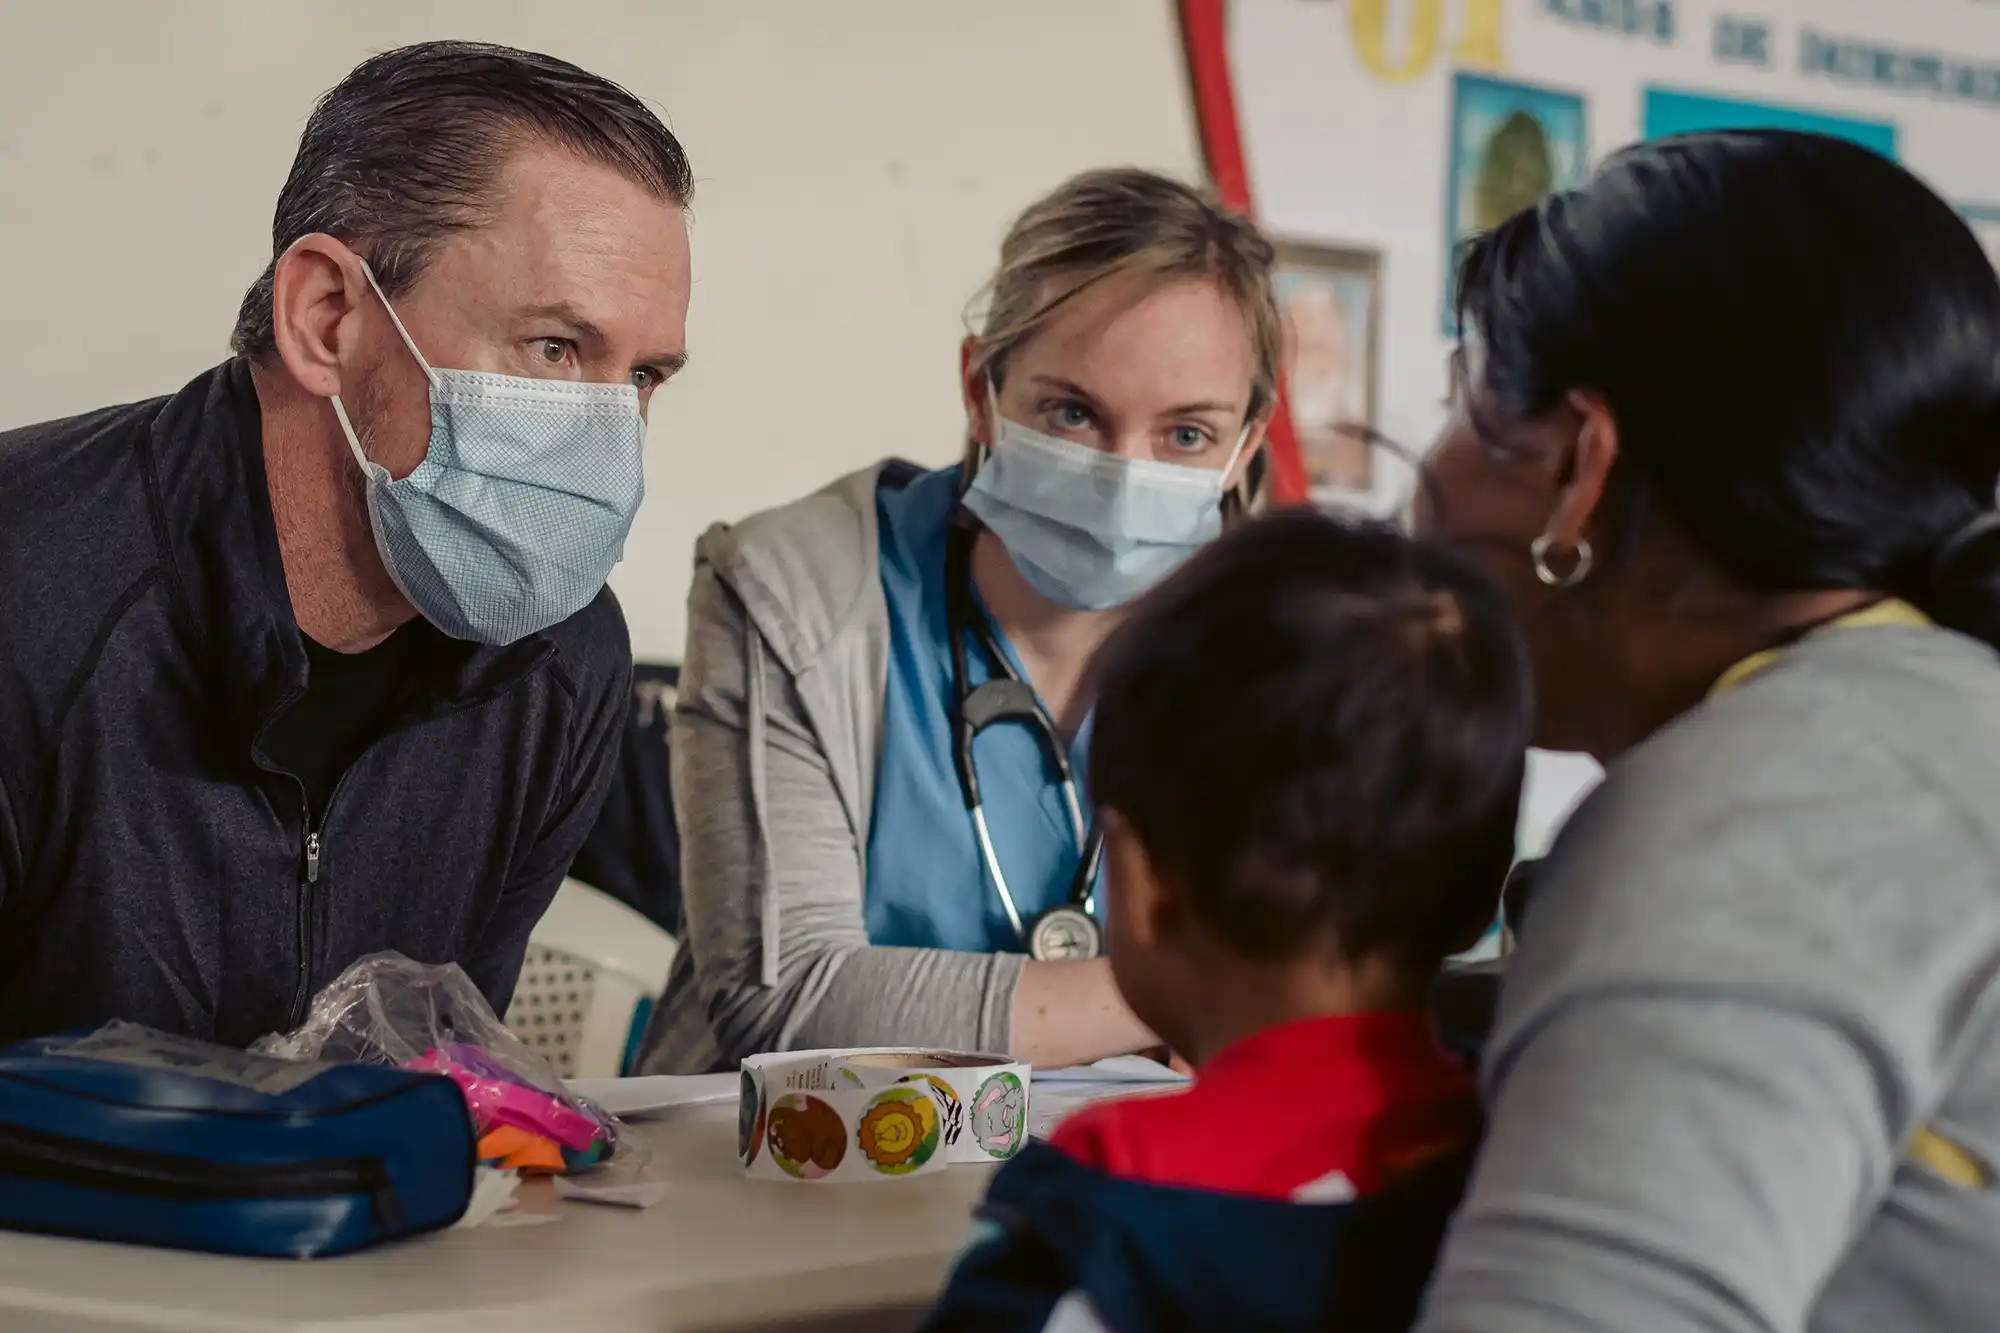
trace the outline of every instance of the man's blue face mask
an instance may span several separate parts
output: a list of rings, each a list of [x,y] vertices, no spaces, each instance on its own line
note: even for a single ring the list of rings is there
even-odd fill
[[[451,637],[497,645],[513,642],[570,618],[597,597],[619,559],[644,492],[644,423],[635,386],[540,379],[430,367],[365,264],[364,273],[428,381],[432,423],[425,459],[400,481],[368,458],[339,395],[330,399],[341,428],[367,480],[368,507],[377,547],[392,579],[421,614]]]
[[[1251,434],[1247,421],[1222,469],[1123,457],[1035,431],[1000,416],[996,396],[989,385],[989,405],[996,438],[964,497],[965,506],[999,537],[1023,578],[1045,598],[1073,609],[1101,610],[1125,604],[1150,589],[1221,533],[1224,487]]]

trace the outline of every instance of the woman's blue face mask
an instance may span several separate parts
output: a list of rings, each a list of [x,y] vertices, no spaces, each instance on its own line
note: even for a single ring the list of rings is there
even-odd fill
[[[1037,592],[1060,605],[1080,610],[1103,610],[1125,604],[1150,589],[1221,533],[1224,489],[1251,434],[1247,421],[1221,469],[1128,458],[1039,432],[1000,416],[996,395],[989,384],[989,405],[996,438],[963,499],[966,507],[1000,538],[1020,573]]]

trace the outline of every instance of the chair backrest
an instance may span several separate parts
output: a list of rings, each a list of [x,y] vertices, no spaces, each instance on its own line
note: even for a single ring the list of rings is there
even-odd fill
[[[506,1021],[517,1037],[546,1058],[563,1078],[613,1077],[624,1073],[678,948],[672,936],[632,908],[587,885],[567,879],[533,933]]]

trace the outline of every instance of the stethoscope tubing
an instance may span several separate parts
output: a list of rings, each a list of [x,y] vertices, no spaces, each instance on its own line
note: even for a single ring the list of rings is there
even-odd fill
[[[977,530],[960,510],[947,537],[946,616],[954,685],[953,760],[986,875],[991,879],[1012,928],[1025,943],[1029,934],[989,833],[971,743],[982,728],[1002,719],[1028,721],[1058,778],[1080,860],[1067,903],[1094,915],[1094,884],[1102,846],[1101,835],[1086,822],[1072,768],[1054,721],[998,644],[983,614],[974,613],[969,552]],[[975,690],[970,687],[966,636],[971,633],[997,677]],[[980,692],[991,690],[991,707],[973,708]]]

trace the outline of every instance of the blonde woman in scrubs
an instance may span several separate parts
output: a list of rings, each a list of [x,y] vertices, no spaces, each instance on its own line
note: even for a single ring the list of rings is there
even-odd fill
[[[1005,237],[984,318],[960,350],[968,445],[959,465],[931,472],[887,461],[701,540],[689,612],[689,640],[672,735],[675,796],[684,845],[685,936],[641,1060],[652,1073],[724,1069],[750,1052],[881,1043],[997,1051],[1056,1067],[1149,1047],[1154,1039],[1121,1003],[1104,957],[1092,957],[1095,880],[1083,759],[1092,704],[1083,667],[1128,604],[1254,504],[1281,343],[1268,244],[1251,225],[1187,186],[1137,169],[1083,174],[1028,208]],[[967,741],[958,720],[1006,705]]]

